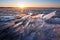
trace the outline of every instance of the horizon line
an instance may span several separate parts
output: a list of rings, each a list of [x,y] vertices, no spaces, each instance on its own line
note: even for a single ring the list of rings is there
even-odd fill
[[[60,8],[60,7],[24,7],[27,8]],[[2,7],[0,7],[0,8],[4,8]],[[21,7],[16,7],[19,8]],[[7,9],[7,6],[6,7]],[[12,6],[11,7],[12,9]],[[15,7],[14,6],[14,8],[15,8]]]

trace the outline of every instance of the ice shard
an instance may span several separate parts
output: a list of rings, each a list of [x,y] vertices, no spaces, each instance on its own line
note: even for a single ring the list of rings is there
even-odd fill
[[[53,12],[52,12],[44,16],[43,15],[43,19],[47,20],[51,18],[56,15],[56,11],[55,11]]]

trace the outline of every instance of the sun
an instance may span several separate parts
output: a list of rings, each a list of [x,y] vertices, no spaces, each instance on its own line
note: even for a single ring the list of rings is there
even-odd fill
[[[18,7],[23,8],[27,7],[26,4],[19,4],[21,5]]]

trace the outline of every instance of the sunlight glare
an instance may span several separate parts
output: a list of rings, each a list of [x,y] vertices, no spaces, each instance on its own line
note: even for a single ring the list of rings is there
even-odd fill
[[[25,8],[26,6],[26,4],[20,4],[19,8],[20,7],[21,8]]]

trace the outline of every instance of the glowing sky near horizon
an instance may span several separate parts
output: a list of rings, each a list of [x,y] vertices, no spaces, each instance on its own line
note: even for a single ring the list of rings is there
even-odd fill
[[[0,7],[18,7],[22,4],[23,4],[27,7],[60,7],[60,0],[0,0]]]

